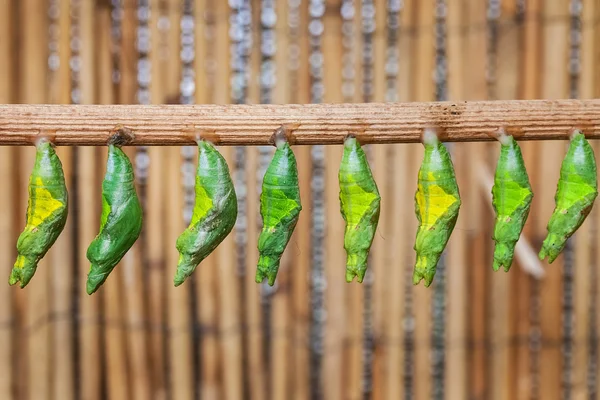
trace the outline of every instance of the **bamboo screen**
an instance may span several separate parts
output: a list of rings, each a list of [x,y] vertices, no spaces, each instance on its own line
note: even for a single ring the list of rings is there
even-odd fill
[[[255,284],[260,184],[273,147],[223,147],[237,189],[240,210],[235,232],[197,269],[190,281],[177,289],[171,284],[177,259],[175,241],[191,217],[196,149],[192,147],[129,148],[145,213],[143,235],[95,296],[85,295],[86,249],[99,227],[101,181],[106,157],[106,147],[59,147],[71,198],[68,225],[25,290],[0,284],[0,398],[5,399],[371,399],[598,399],[598,261],[600,213],[597,206],[559,259],[549,267],[535,259],[554,205],[553,198],[566,141],[522,143],[535,197],[517,259],[509,273],[491,271],[493,212],[490,205],[490,189],[498,143],[459,143],[450,145],[463,202],[458,223],[431,287],[412,286],[413,246],[416,225],[413,200],[422,148],[419,144],[366,145],[382,198],[382,214],[364,284],[344,282],[343,222],[339,210],[337,175],[342,146],[295,146],[304,209],[274,287]],[[591,98],[599,95],[600,2],[596,0],[110,0],[0,0],[0,103],[151,104],[172,103],[276,103]],[[0,147],[0,278],[7,279],[15,257],[15,241],[24,224],[28,177],[35,157],[32,147]]]

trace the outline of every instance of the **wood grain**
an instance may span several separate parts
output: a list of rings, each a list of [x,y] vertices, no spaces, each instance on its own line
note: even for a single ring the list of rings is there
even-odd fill
[[[56,145],[106,145],[111,132],[118,124],[130,128],[136,136],[131,145],[193,145],[197,134],[220,145],[271,145],[273,131],[283,124],[291,129],[290,142],[297,145],[320,144],[342,144],[347,133],[354,133],[362,143],[417,143],[424,127],[434,126],[439,128],[442,140],[451,142],[466,141],[491,141],[489,134],[502,125],[518,140],[567,140],[571,129],[581,127],[589,138],[600,138],[600,100],[536,100],[435,102],[279,105],[42,105],[29,104],[0,105],[0,145],[30,145],[41,130],[55,132],[54,141]]]

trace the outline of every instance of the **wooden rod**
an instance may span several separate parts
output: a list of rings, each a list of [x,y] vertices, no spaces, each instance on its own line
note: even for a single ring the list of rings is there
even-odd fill
[[[323,144],[341,144],[348,133],[355,133],[362,143],[418,143],[424,127],[437,127],[442,141],[458,142],[490,141],[489,133],[502,126],[518,140],[567,140],[572,128],[581,128],[589,138],[600,138],[600,100],[516,100],[510,101],[434,102],[345,104],[271,105],[36,105],[32,104],[0,105],[0,145],[31,145],[39,133],[50,134],[56,145],[105,145],[114,128],[123,126],[132,130],[136,137],[129,145],[193,145],[197,134],[219,145],[264,145],[272,143],[273,132],[281,125],[288,127],[290,143],[298,145]]]

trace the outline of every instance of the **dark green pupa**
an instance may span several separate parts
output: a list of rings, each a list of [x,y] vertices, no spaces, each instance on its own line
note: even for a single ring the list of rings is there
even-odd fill
[[[260,210],[263,221],[263,227],[258,240],[259,257],[255,280],[260,284],[266,277],[270,286],[274,284],[280,264],[281,257],[291,237],[297,223],[301,209],[300,193],[296,160],[293,152],[285,137],[285,131],[282,127],[275,132],[276,151],[263,179]]]
[[[120,145],[132,139],[132,133],[124,129],[119,129],[111,138],[108,147],[108,156],[106,173],[102,185],[102,211],[99,233],[89,246],[87,252],[87,257],[91,264],[87,280],[86,290],[88,294],[94,293],[106,280],[108,276],[139,237],[142,227],[142,208],[136,192],[133,167],[127,155],[121,150]]]
[[[180,254],[174,281],[175,286],[181,285],[193,272],[199,263],[207,257],[228,235],[232,230],[235,224],[237,216],[237,198],[226,161],[212,144],[203,140],[198,141],[199,156],[195,188],[195,204],[191,221],[188,227],[177,239],[176,247]]]

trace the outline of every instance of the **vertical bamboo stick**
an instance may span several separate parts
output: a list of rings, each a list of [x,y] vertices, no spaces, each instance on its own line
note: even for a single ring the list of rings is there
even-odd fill
[[[491,347],[490,358],[490,395],[493,400],[510,400],[515,394],[515,388],[510,386],[515,383],[511,380],[512,363],[515,359],[511,357],[513,352],[509,345],[512,332],[510,302],[498,299],[510,299],[514,290],[511,276],[522,273],[516,259],[509,274],[500,273],[494,274],[491,280],[491,298],[496,300],[490,302],[489,314],[490,326],[489,325]],[[516,8],[504,3],[499,21],[496,73],[496,92],[499,99],[515,99],[518,95],[519,63],[521,54],[513,45],[522,40],[522,27],[514,23]]]
[[[561,271],[564,259],[560,257],[555,262],[552,268],[548,268],[546,277],[540,286],[541,311],[540,315],[542,342],[553,344],[543,346],[540,355],[540,388],[540,399],[557,399],[561,397],[561,383],[563,363],[560,343],[562,338],[562,320],[561,311],[563,292],[563,275]],[[562,98],[568,96],[568,62],[569,30],[569,0],[544,2],[544,18],[543,77],[542,96],[547,99]],[[539,218],[536,227],[539,237],[544,237],[546,233],[546,226],[554,207],[553,197],[559,175],[560,164],[555,161],[564,158],[565,144],[560,142],[545,142],[538,145],[538,154],[544,154],[538,167],[540,171],[539,190],[535,192],[542,200],[538,209]]]
[[[325,203],[326,226],[325,249],[325,274],[327,285],[327,289],[325,293],[325,307],[327,311],[327,319],[325,325],[325,333],[323,367],[324,397],[328,399],[342,398],[343,373],[344,369],[343,350],[346,323],[344,310],[346,286],[344,279],[343,227],[339,213],[338,195],[339,197],[338,171],[342,150],[339,146],[328,146],[325,151]],[[341,59],[341,19],[339,14],[340,0],[326,0],[326,8],[337,12],[327,13],[323,16],[324,25],[323,42],[325,97],[325,102],[341,102],[341,76],[338,72],[342,70]]]
[[[364,286],[368,283],[360,284],[355,283],[344,286],[346,302],[344,306],[346,327],[344,331],[345,337],[343,341],[344,345],[343,363],[344,367],[343,382],[343,398],[357,399],[362,397],[363,350],[364,312]],[[353,39],[354,47],[353,51],[354,61],[354,97],[351,101],[358,102],[363,102],[363,60],[364,42],[362,32],[362,6],[361,1],[357,1],[354,5],[355,10],[354,15]],[[342,250],[332,267],[337,271],[343,271],[345,264],[346,251]],[[339,205],[338,210],[329,212],[328,218],[332,219],[337,222],[340,218]],[[335,180],[327,184],[333,186],[331,194],[334,188],[339,191],[339,185],[337,181],[337,170]],[[328,197],[328,201],[333,205],[339,204],[339,197]],[[341,272],[337,272],[334,279],[342,280]],[[332,165],[337,162],[338,171],[341,157],[332,161]],[[368,271],[365,280],[368,280],[372,271]],[[336,91],[341,91],[341,86],[332,88]],[[342,32],[341,28],[337,33],[341,38]],[[340,41],[340,51],[344,49]],[[336,246],[343,246],[341,241]],[[377,151],[377,145],[374,150],[371,146],[372,151]],[[344,100],[343,94],[339,101]],[[344,66],[340,64],[340,71]],[[329,82],[325,82],[326,87]],[[382,232],[380,227],[378,232]]]
[[[242,367],[240,314],[238,297],[239,289],[236,277],[235,248],[233,238],[230,234],[216,250],[217,269],[218,295],[220,310],[219,330],[223,363],[223,393],[225,399],[238,399],[242,397]],[[223,104],[229,102],[229,80],[230,76],[229,51],[224,49],[229,49],[229,8],[227,2],[218,2],[215,6],[215,19],[216,23],[215,44],[217,50],[215,84],[216,82],[215,102]],[[233,153],[231,148],[221,150],[224,157],[230,165],[233,159]]]
[[[600,43],[600,27],[596,22],[600,13],[600,6],[595,0],[593,8],[589,3],[592,1],[584,1],[585,18],[582,47],[582,79],[580,83],[586,82],[586,86],[589,81],[586,77],[588,75],[593,75],[593,81],[594,85],[590,86],[593,96],[598,97],[600,93],[598,86],[598,82],[600,82],[600,73],[596,67],[589,68],[590,65],[597,65],[600,60],[600,55],[597,50],[597,45],[593,46],[594,51],[590,50],[589,39],[590,34],[585,28],[591,26],[593,29],[594,44]],[[600,235],[596,229],[592,245],[595,250],[594,260],[592,266],[595,272],[595,276],[590,284],[591,290],[592,303],[590,309],[590,353],[588,363],[594,366],[594,356],[598,358],[598,342],[593,338],[592,334],[598,332],[599,317],[597,311],[600,306],[600,297],[597,293],[600,287],[600,273],[597,272],[597,266],[600,260]],[[595,391],[595,399],[600,399],[599,383],[600,381],[600,370],[596,363],[596,368],[592,376],[593,385],[590,386],[590,397],[592,397],[592,392]],[[600,224],[600,209],[596,206],[595,211],[594,221],[596,225]],[[595,143],[594,150],[596,155],[600,154],[600,143]],[[581,93],[587,96],[590,92],[582,90]],[[593,61],[587,61],[590,57]]]
[[[524,338],[517,342],[513,361],[515,366],[512,372],[510,385],[516,392],[511,395],[518,400],[531,399],[532,369],[532,359],[528,340],[531,328],[530,311],[532,286],[531,278],[519,269],[513,269],[511,281],[515,295],[511,301],[511,313],[513,318],[514,334],[517,338]],[[530,0],[525,10],[523,32],[523,54],[520,77],[521,98],[532,99],[539,98],[540,92],[541,44],[542,31],[540,17],[542,0]],[[522,147],[525,164],[529,166],[528,172],[535,196],[534,196],[531,209],[536,210],[538,202],[541,200],[536,189],[536,184],[538,176],[535,166],[535,150],[536,143],[525,143]],[[534,236],[537,213],[533,210],[530,215],[528,221],[523,230],[522,236],[532,240]]]
[[[255,281],[255,273],[258,256],[257,242],[260,219],[258,215],[259,210],[257,173],[258,169],[258,149],[254,147],[247,147],[246,152],[246,215],[247,219],[246,274],[244,278],[245,306],[242,311],[245,315],[246,336],[245,347],[247,354],[246,368],[244,372],[249,386],[249,398],[253,400],[265,399],[268,395],[266,391],[266,374],[263,356],[263,339],[262,330],[263,326],[260,287]],[[252,46],[249,60],[248,103],[260,103],[260,88],[258,76],[260,76],[261,55],[259,46]],[[252,43],[260,43],[260,22],[261,12],[258,2],[251,3],[252,11]]]
[[[169,150],[158,147],[150,147],[148,151],[150,161],[147,184],[147,209],[145,214],[146,218],[148,261],[147,271],[148,275],[148,317],[150,328],[148,339],[150,377],[153,390],[152,397],[157,400],[161,400],[167,398],[167,385],[165,373],[166,369],[165,365],[166,359],[165,349],[166,303],[165,291],[170,282],[171,276],[167,267],[165,256],[166,245],[161,234],[165,227],[165,203],[162,197],[165,189],[165,183],[169,178],[166,174],[166,156]],[[163,71],[160,55],[161,47],[161,33],[158,27],[160,15],[159,0],[150,0],[150,36],[151,44],[150,61],[152,66],[150,94],[152,104],[162,104],[164,98]]]
[[[293,294],[293,338],[292,347],[293,357],[292,380],[292,391],[294,400],[307,399],[310,393],[309,370],[310,351],[309,346],[310,294],[310,288],[309,284],[311,257],[310,247],[311,237],[310,220],[311,214],[307,208],[300,215],[294,236],[300,251],[298,255],[294,257],[291,285]],[[307,32],[308,8],[303,5],[300,10],[299,38],[300,54],[300,63],[298,71],[297,103],[310,103],[310,80],[308,60],[309,46],[308,35],[302,33]],[[295,149],[299,170],[299,182],[302,204],[312,204],[311,195],[310,168],[312,164],[310,147],[302,146]],[[247,210],[253,210],[249,206]]]
[[[289,366],[291,365],[290,352],[291,346],[288,333],[290,328],[289,313],[291,293],[290,289],[292,260],[298,252],[295,241],[293,239],[283,255],[277,278],[277,289],[272,298],[271,331],[272,339],[271,360],[270,395],[274,398],[289,398],[289,383],[288,376],[290,371]],[[275,28],[276,43],[278,50],[274,56],[276,84],[273,94],[273,102],[283,104],[289,102],[288,68],[287,5],[287,0],[278,0],[275,4],[275,10],[277,14],[277,20]]]
[[[580,228],[575,245],[575,260],[574,305],[575,335],[573,367],[572,375],[573,380],[572,395],[574,399],[582,399],[589,398],[592,394],[586,379],[588,367],[593,361],[592,344],[589,338],[592,319],[598,318],[594,315],[590,315],[593,311],[593,290],[597,290],[598,286],[593,280],[592,268],[596,268],[598,256],[598,250],[594,251],[594,240],[598,238],[598,233],[593,234],[595,229],[590,222]],[[581,49],[581,73],[579,83],[579,91],[581,98],[593,98],[598,95],[598,80],[597,71],[598,53],[594,50],[598,47],[600,30],[596,22],[600,12],[600,4],[594,0],[585,0],[583,3]],[[596,207],[591,216],[592,221],[596,222],[600,213]],[[594,149],[597,156],[598,152],[597,144]]]
[[[247,172],[246,177],[247,199],[246,203],[247,211],[247,244],[246,253],[247,257],[245,282],[246,288],[246,306],[244,310],[246,314],[247,340],[245,344],[248,352],[248,359],[246,372],[249,384],[250,399],[263,399],[267,397],[265,380],[264,365],[262,349],[263,345],[262,336],[262,317],[260,305],[260,286],[255,282],[254,275],[258,253],[256,245],[258,238],[257,232],[258,222],[257,213],[259,208],[256,184],[256,172],[258,168],[257,148],[247,148],[247,155],[246,168]]]
[[[14,375],[13,338],[14,328],[12,290],[5,282],[0,288],[0,302],[5,305],[0,310],[0,370],[4,372],[0,377],[0,392],[9,400],[13,400],[13,379]],[[8,279],[15,256],[13,232],[14,216],[13,218],[14,203],[12,195],[0,196],[0,209],[2,213],[0,220],[0,279]],[[9,60],[13,53],[11,44],[13,24],[11,20],[13,6],[10,0],[0,0],[0,59]],[[0,179],[7,185],[5,190],[7,194],[11,194],[15,192],[12,167],[16,159],[14,150],[4,146],[0,151]],[[15,78],[13,64],[9,62],[0,63],[0,103],[10,103],[14,100],[12,82]]]
[[[381,389],[389,382],[388,376],[383,374],[384,361],[397,357],[399,346],[388,346],[389,337],[383,337],[383,330],[389,323],[390,319],[384,318],[393,308],[398,306],[398,299],[393,303],[388,304],[388,299],[391,295],[391,287],[402,288],[401,279],[395,280],[398,276],[395,272],[401,271],[397,264],[391,262],[388,240],[393,242],[392,229],[397,218],[391,219],[398,204],[384,200],[381,204],[381,211],[378,232],[375,236],[372,248],[372,271],[368,273],[374,277],[372,286],[373,318],[375,344],[373,362],[373,395],[375,399],[383,398]],[[376,0],[374,4],[375,8],[375,31],[373,35],[374,55],[374,101],[380,102],[385,101],[386,85],[386,46],[387,32],[386,21],[387,13],[385,0]],[[382,199],[393,198],[389,195],[394,192],[394,180],[387,179],[391,163],[394,163],[390,146],[373,146],[371,155],[374,178],[378,185],[379,192]],[[399,379],[391,379],[399,383]],[[403,290],[396,290],[400,294]]]
[[[168,290],[169,302],[169,352],[170,360],[169,367],[170,387],[173,397],[179,399],[192,399],[194,391],[192,377],[191,337],[189,331],[189,319],[188,310],[189,284],[176,288],[170,286]],[[179,147],[169,147],[169,162],[167,168],[169,179],[167,183],[167,198],[166,202],[169,212],[167,220],[167,233],[168,243],[174,243],[177,237],[185,228],[181,214],[181,206],[183,202],[180,169],[181,160]],[[167,259],[175,263],[178,255],[175,246],[168,246]]]
[[[199,315],[200,325],[203,329],[200,352],[201,360],[201,396],[209,398],[221,398],[224,392],[221,386],[220,378],[221,358],[221,350],[219,340],[219,307],[217,286],[218,282],[218,261],[217,256],[215,252],[205,259],[202,273],[197,277],[199,301]],[[215,3],[210,1],[207,5],[207,12],[210,12],[209,17],[213,21],[211,29],[206,38],[211,47],[211,61],[215,61],[216,55],[221,49],[214,44],[215,36]],[[217,88],[215,82],[210,82],[211,91],[209,101],[216,102],[217,90],[226,91],[226,88]],[[212,68],[220,68],[215,64]]]
[[[432,288],[425,288],[423,284],[414,287],[414,316],[415,320],[414,343],[415,348],[414,359],[414,398],[429,398],[432,392],[430,375],[431,371],[431,350]],[[416,45],[418,50],[415,56],[418,67],[418,73],[414,78],[416,82],[416,101],[429,101],[433,99],[434,93],[434,84],[432,76],[434,69],[434,2],[419,2],[417,14],[418,18]],[[416,177],[423,153],[422,146],[418,146],[412,154],[413,158],[413,164],[408,177]],[[414,257],[410,261],[414,264]]]
[[[466,342],[468,279],[467,258],[465,246],[470,232],[466,229],[474,225],[471,215],[463,213],[459,218],[451,239],[448,244],[447,271],[447,313],[446,350],[446,395],[450,398],[466,398],[468,390],[467,385],[467,357]],[[448,6],[447,31],[448,77],[449,100],[460,100],[465,99],[465,91],[462,86],[465,68],[463,48],[476,47],[479,56],[469,60],[474,62],[478,59],[485,61],[481,54],[485,54],[485,49],[481,48],[480,43],[473,43],[471,34],[464,38],[462,34],[467,18],[465,7],[470,7],[474,2],[469,2],[464,7],[462,1],[449,1]],[[453,157],[456,166],[457,180],[460,187],[465,187],[465,182],[469,182],[470,177],[469,170],[473,167],[474,161],[469,156],[469,164],[466,163],[467,148],[462,145],[453,147]],[[476,75],[470,78],[469,82],[480,85],[481,71],[474,71]],[[472,210],[467,201],[463,200],[465,209]],[[475,346],[475,351],[479,350],[479,346]],[[477,150],[468,154],[474,155]],[[472,205],[477,207],[478,201]],[[467,185],[472,188],[477,185]],[[479,33],[480,37],[486,38]],[[473,381],[479,380],[474,377]],[[477,67],[482,63],[478,62]]]
[[[106,368],[105,374],[107,395],[110,399],[121,400],[130,398],[128,381],[127,354],[123,327],[124,323],[122,311],[122,282],[121,275],[116,271],[105,283],[100,291],[103,308],[105,325],[104,330],[104,356]],[[96,12],[96,31],[99,32],[95,64],[97,68],[98,91],[96,100],[101,104],[112,104],[115,100],[114,96],[112,78],[112,62],[110,37],[111,33],[111,7],[97,7]],[[93,231],[99,229],[98,225],[100,208],[97,199],[101,198],[101,183],[102,175],[105,171],[106,152],[104,148],[89,152],[82,147],[79,151],[88,152],[81,155],[81,159],[93,165],[97,170],[88,172],[89,176],[83,177],[82,181],[90,184],[86,189],[92,197],[94,202],[94,219],[88,222],[91,226]]]
[[[68,219],[65,228],[53,247],[54,251],[51,263],[53,282],[53,315],[57,317],[53,325],[52,346],[51,390],[54,398],[69,400],[75,399],[73,375],[73,360],[74,348],[72,305],[72,288],[73,284],[72,273],[74,267],[72,257],[69,256],[72,244],[72,220]],[[57,19],[58,29],[58,54],[60,58],[60,69],[54,72],[50,81],[50,101],[60,103],[70,103],[70,80],[69,59],[71,54],[69,33],[70,25],[69,1],[63,0],[59,2],[59,14]],[[62,162],[65,177],[72,177],[72,148],[59,148],[57,153]],[[70,214],[75,211],[71,204]]]
[[[24,325],[25,345],[28,351],[24,357],[27,367],[25,377],[25,392],[32,398],[47,399],[50,394],[50,337],[51,333],[48,321],[51,312],[50,305],[50,289],[49,278],[50,258],[54,252],[50,250],[47,257],[41,260],[38,266],[35,277],[29,284],[23,298],[25,302]],[[46,84],[47,47],[45,42],[47,25],[47,10],[45,2],[41,0],[28,0],[21,3],[20,10],[20,24],[22,31],[21,61],[22,79],[20,87],[20,102],[31,103],[42,103],[46,102],[47,89]],[[35,151],[31,146],[22,151],[22,170],[21,183],[23,199],[27,198],[27,192],[28,174],[32,171]],[[25,221],[19,217],[19,223],[22,229]],[[18,215],[25,215],[24,211]]]
[[[462,298],[464,308],[467,302],[472,305],[470,326],[472,341],[474,345],[471,368],[473,386],[471,396],[485,398],[490,395],[488,372],[489,361],[488,342],[489,334],[486,316],[488,308],[488,286],[491,262],[488,256],[491,243],[486,225],[482,223],[484,217],[488,217],[488,207],[483,203],[488,201],[486,197],[482,197],[480,190],[471,190],[463,195],[463,208],[469,212],[463,214],[466,223],[458,227],[453,236],[462,239],[456,249],[459,253],[465,250],[458,247],[466,245],[467,241],[472,244],[470,258],[470,283],[465,282],[464,292],[470,286],[472,290],[470,299]],[[466,14],[467,25],[470,29],[466,40],[467,50],[464,55],[469,62],[463,64],[463,77],[469,77],[463,80],[465,100],[478,100],[487,98],[486,64],[487,36],[474,27],[486,26],[487,11],[485,2],[470,1]],[[459,177],[469,182],[468,187],[478,187],[480,177],[473,172],[486,165],[487,159],[485,155],[489,150],[489,145],[477,143],[458,146],[456,160],[460,159],[462,155],[469,154],[469,163],[465,170],[464,163],[459,166]],[[464,266],[467,261],[464,253],[462,258],[454,261]],[[456,285],[449,282],[449,289]]]
[[[407,269],[411,270],[414,259],[413,242],[416,227],[411,199],[407,194],[414,190],[411,172],[416,172],[416,164],[410,160],[410,154],[417,149],[420,145],[395,145],[392,158],[393,171],[404,171],[394,183],[390,198],[394,199],[392,216],[388,218],[391,222],[391,233],[385,242],[391,261],[390,277],[384,279],[387,290],[386,300],[377,298],[376,302],[384,302],[390,306],[380,311],[380,315],[375,314],[375,325],[382,326],[383,342],[380,354],[383,359],[383,374],[381,395],[377,397],[383,399],[401,398],[412,395],[405,388],[405,378],[407,373],[404,369],[404,360],[406,356],[404,341],[406,332],[405,327],[405,306]],[[417,25],[416,16],[418,1],[404,1],[400,23],[400,28],[398,45],[400,53],[398,79],[398,96],[400,101],[410,101],[415,99],[415,84],[416,64],[415,60],[416,38],[413,32]],[[377,370],[374,370],[374,397],[377,393]],[[397,318],[389,318],[390,314]],[[377,282],[382,279],[376,277]]]
[[[194,385],[192,347],[190,328],[190,283],[175,288],[169,279],[167,287],[169,338],[169,386],[172,398],[177,399],[192,399],[194,395]],[[178,257],[178,253],[174,244],[177,238],[185,228],[182,215],[183,199],[183,188],[181,178],[181,149],[177,147],[168,148],[168,158],[167,173],[168,179],[165,195],[165,204],[168,211],[166,223],[167,239],[167,263],[172,266],[170,270],[172,276]],[[165,88],[171,102],[179,98],[180,68],[180,25],[182,9],[180,0],[169,0],[168,5],[169,30],[168,37],[168,54],[166,58],[165,73],[166,73]]]
[[[145,291],[143,274],[142,270],[143,266],[142,242],[146,238],[140,238],[125,255],[121,263],[116,267],[123,279],[125,320],[127,327],[127,341],[130,375],[131,396],[135,399],[146,399],[150,396],[148,390],[150,386],[148,364],[146,353],[146,331],[139,328],[146,323],[144,297]],[[121,44],[120,65],[121,69],[119,89],[119,102],[125,104],[131,104],[136,102],[137,78],[137,61],[136,40],[137,18],[136,13],[138,3],[134,0],[124,0],[123,22],[121,26]],[[132,149],[128,149],[127,153],[133,163],[135,153]]]
[[[594,228],[592,223],[586,223],[578,230],[575,243],[574,290],[574,346],[572,380],[572,395],[574,399],[584,399],[589,398],[591,394],[588,390],[589,386],[587,380],[588,369],[591,359],[592,347],[589,339],[590,329],[590,315],[592,311],[592,291],[594,287],[592,282],[593,276],[591,268],[595,268],[593,259],[596,255],[594,251],[593,236],[592,232]],[[596,72],[597,55],[595,49],[598,45],[595,21],[600,12],[598,1],[583,1],[581,49],[581,71],[578,90],[581,98],[594,98],[597,94],[596,86],[597,86]],[[599,209],[596,208],[590,216],[593,222]]]
[[[86,256],[87,248],[98,232],[98,225],[99,197],[97,180],[95,179],[97,168],[94,155],[94,149],[81,147],[78,151],[78,163],[77,167],[78,183],[78,203],[79,209],[78,230],[79,236],[78,247],[81,284],[79,292],[80,298],[80,337],[79,364],[81,371],[81,394],[84,399],[100,399],[101,377],[101,366],[99,362],[86,363],[85,360],[99,360],[101,356],[101,333],[98,325],[100,308],[99,296],[88,296],[85,292],[85,282],[89,268],[89,263]],[[81,63],[80,74],[80,80],[81,104],[92,104],[96,102],[95,89],[96,65],[93,57],[95,45],[93,25],[91,26],[94,16],[94,10],[90,6],[91,1],[80,1],[79,13],[76,17],[79,21],[79,36],[81,40],[79,55]]]

